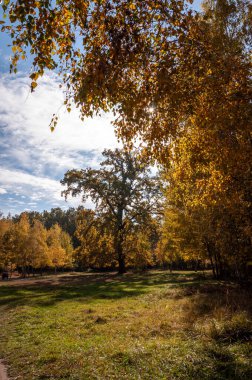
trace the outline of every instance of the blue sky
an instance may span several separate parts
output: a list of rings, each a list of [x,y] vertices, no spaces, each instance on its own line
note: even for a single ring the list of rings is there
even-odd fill
[[[20,64],[18,74],[14,75],[9,75],[9,64],[10,48],[7,46],[10,42],[7,36],[0,32],[0,212],[15,214],[27,210],[34,210],[41,211],[55,207],[67,208],[71,206],[76,206],[80,205],[80,199],[71,199],[66,203],[61,196],[62,187],[59,182],[63,177],[66,170],[74,168],[97,167],[101,159],[101,153],[104,148],[115,148],[118,144],[111,122],[113,117],[108,114],[100,118],[88,119],[84,123],[80,121],[78,111],[74,109],[69,115],[62,106],[63,102],[63,94],[59,88],[56,75],[49,73],[40,80],[39,85],[34,93],[30,93],[29,84],[29,74],[30,64],[29,60]],[[49,125],[52,115],[58,108],[60,117],[59,123],[54,133],[50,132]],[[198,7],[200,1],[196,1],[194,7]],[[86,207],[92,207],[91,203],[87,203]]]

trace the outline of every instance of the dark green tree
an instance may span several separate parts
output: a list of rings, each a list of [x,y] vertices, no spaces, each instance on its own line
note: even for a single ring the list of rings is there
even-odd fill
[[[150,168],[143,158],[139,157],[138,152],[117,149],[115,150],[106,150],[102,153],[105,159],[101,164],[100,169],[95,169],[71,170],[66,173],[61,183],[68,188],[62,192],[66,198],[70,195],[75,196],[82,194],[84,202],[89,196],[95,204],[97,213],[102,216],[107,224],[111,226],[114,236],[114,247],[118,263],[119,273],[123,274],[126,270],[125,265],[125,252],[123,248],[124,239],[129,229],[129,224],[147,223],[150,219],[150,216],[157,213],[161,196],[159,184],[155,177],[150,177]]]

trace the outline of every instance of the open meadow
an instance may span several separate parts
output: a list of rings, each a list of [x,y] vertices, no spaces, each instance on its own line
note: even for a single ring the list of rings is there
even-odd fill
[[[252,378],[252,357],[251,288],[228,282],[219,282],[199,273],[191,272],[170,272],[156,270],[139,274],[131,273],[120,276],[114,273],[76,273],[19,280],[10,280],[9,283],[1,282],[0,291],[0,318],[1,322],[0,341],[0,357],[5,360],[11,378],[28,380],[63,379],[67,380],[108,379],[201,379],[236,379],[247,380]]]

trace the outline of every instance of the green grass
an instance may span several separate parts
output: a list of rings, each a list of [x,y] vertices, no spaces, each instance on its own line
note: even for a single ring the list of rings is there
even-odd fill
[[[252,347],[251,343],[252,331],[251,317],[252,309],[250,290],[231,283],[222,283],[214,281],[209,278],[205,279],[194,273],[182,272],[170,273],[163,271],[152,271],[142,274],[130,274],[123,276],[117,276],[113,274],[97,274],[63,275],[46,279],[12,285],[0,287],[0,319],[1,323],[0,342],[0,356],[9,364],[9,373],[13,378],[29,380],[62,379],[74,380],[98,379],[102,380],[111,379],[161,379],[166,380],[175,379],[196,380],[215,379],[246,380],[252,378]]]

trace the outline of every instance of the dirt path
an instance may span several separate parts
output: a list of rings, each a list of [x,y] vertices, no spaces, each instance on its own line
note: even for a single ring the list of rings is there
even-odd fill
[[[10,379],[8,378],[6,368],[2,362],[1,360],[0,362],[0,380],[6,380]]]
[[[94,272],[88,273],[86,272],[82,273],[72,272],[70,273],[60,273],[56,275],[52,274],[41,277],[40,276],[25,278],[21,278],[17,276],[13,276],[12,278],[7,281],[2,281],[0,278],[0,286],[26,286],[61,285],[68,285],[86,284],[95,283],[99,282],[120,281],[123,277],[123,280],[130,278],[130,272],[121,277],[117,275],[117,272]]]

